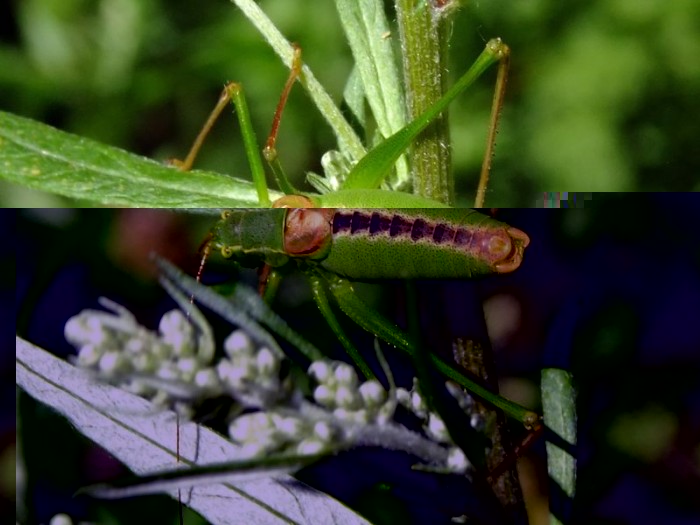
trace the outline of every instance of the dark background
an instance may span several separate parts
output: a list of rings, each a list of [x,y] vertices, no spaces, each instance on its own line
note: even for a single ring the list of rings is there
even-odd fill
[[[439,350],[453,337],[471,331],[474,301],[483,302],[490,323],[503,395],[538,410],[539,369],[558,365],[572,370],[578,384],[578,431],[579,479],[574,511],[575,523],[697,523],[700,513],[696,497],[700,483],[697,454],[700,434],[700,335],[696,328],[700,299],[700,252],[696,241],[700,207],[696,195],[596,196],[584,210],[499,210],[496,217],[527,232],[531,239],[522,267],[514,273],[473,282],[418,283],[423,338]],[[72,351],[62,338],[64,321],[84,308],[95,308],[97,296],[104,295],[130,308],[143,324],[154,329],[160,316],[173,305],[155,283],[147,254],[154,249],[193,274],[197,265],[196,247],[213,221],[145,210],[33,210],[18,214],[16,311],[18,334],[63,357]],[[325,489],[349,505],[372,513],[378,523],[441,523],[471,508],[469,487],[426,473],[407,473],[412,461],[403,455],[366,450],[332,461],[315,471]],[[119,467],[48,410],[24,398],[20,403],[21,437],[28,482],[24,500],[33,514],[32,522],[47,521],[53,513],[69,511],[77,517],[95,516],[95,503],[70,497],[80,485],[120,474]],[[319,346],[341,353],[310,299],[303,278],[291,276],[282,289],[275,307],[290,324]],[[532,523],[545,523],[548,490],[542,442],[520,462]],[[399,323],[404,323],[403,288],[392,283],[359,287],[361,293]],[[136,500],[96,508],[130,507],[118,520],[147,523],[151,518]],[[387,351],[403,386],[410,378],[404,360]],[[230,266],[211,263],[204,277],[215,281],[232,271]],[[371,337],[352,333],[360,348],[371,350]]]
[[[454,21],[450,74],[457,79],[474,60],[488,39],[500,35],[512,48],[512,66],[487,205],[531,207],[541,191],[697,191],[700,156],[697,135],[700,93],[700,4],[694,0],[571,0],[564,3],[553,0],[465,2]],[[240,12],[229,1],[141,0],[55,2],[51,0],[13,0],[2,5],[11,12],[0,17],[0,108],[160,160],[184,156],[227,80],[243,81],[259,141],[266,136],[287,71]],[[353,64],[331,0],[264,0],[259,3],[287,37],[303,46],[304,59],[337,101]],[[483,152],[495,71],[491,71],[449,108],[460,206],[472,204]],[[320,172],[320,156],[333,146],[333,137],[301,89],[294,88],[283,122],[278,147],[286,172],[300,184],[307,169]],[[250,178],[236,121],[229,113],[220,124],[203,151],[198,167]],[[59,206],[60,200],[35,200],[23,190],[3,187],[3,205]]]

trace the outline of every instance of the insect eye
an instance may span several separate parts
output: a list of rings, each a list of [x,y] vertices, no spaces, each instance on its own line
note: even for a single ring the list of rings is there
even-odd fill
[[[328,248],[331,241],[331,227],[330,223],[333,213],[333,209],[313,209],[295,208],[288,211],[285,224],[284,241],[285,252],[293,256],[310,256],[321,253]]]

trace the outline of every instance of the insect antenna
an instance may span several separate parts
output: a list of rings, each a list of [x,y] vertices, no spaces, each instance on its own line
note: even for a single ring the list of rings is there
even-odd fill
[[[200,263],[196,275],[196,279],[197,283],[201,283],[201,277],[207,260],[211,252],[211,244],[213,236],[210,232],[198,248],[198,252],[201,256]],[[180,464],[180,415],[179,411],[175,410],[176,416],[176,462]],[[178,488],[178,521],[180,525],[184,525],[184,512],[180,488]],[[189,324],[191,316],[189,309],[186,312],[186,318]],[[194,293],[190,295],[190,304],[194,304]]]
[[[208,259],[211,252],[211,244],[213,237],[211,231],[206,237],[199,247],[198,252],[201,256],[200,264],[196,276],[196,282],[201,284],[201,277],[203,273],[204,267]],[[192,303],[194,299],[194,295],[191,295],[190,302]]]

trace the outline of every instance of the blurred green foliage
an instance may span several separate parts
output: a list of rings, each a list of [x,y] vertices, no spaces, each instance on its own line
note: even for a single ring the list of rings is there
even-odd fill
[[[534,206],[533,196],[542,191],[700,191],[700,152],[695,131],[700,108],[700,3],[694,0],[610,0],[557,2],[553,0],[505,1],[466,2],[454,21],[451,54],[451,75],[462,74],[490,37],[500,36],[512,47],[512,64],[488,204]],[[146,0],[24,0],[14,3],[14,23],[0,48],[0,97],[2,108],[61,128],[158,159],[183,157],[226,80],[243,81],[259,138],[266,136],[287,70],[233,4],[224,0],[201,2]],[[331,0],[261,0],[260,4],[285,35],[303,47],[304,59],[338,101],[353,63]],[[450,115],[458,193],[461,206],[472,202],[484,147],[494,72],[453,104]],[[306,170],[320,171],[320,155],[334,146],[332,134],[302,90],[295,88],[285,113],[278,145],[285,170],[300,183]],[[249,178],[249,172],[234,117],[219,124],[198,161],[198,167]],[[4,205],[17,205],[19,196],[4,187]]]

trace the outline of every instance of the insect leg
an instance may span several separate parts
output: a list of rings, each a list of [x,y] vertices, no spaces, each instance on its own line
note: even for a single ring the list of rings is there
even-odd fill
[[[485,196],[495,148],[495,143],[501,111],[503,104],[510,60],[510,53],[509,49],[506,45],[499,58],[498,70],[491,110],[486,148],[482,164],[480,178],[475,201],[475,207],[480,208],[484,207]]]
[[[325,272],[324,276],[335,299],[342,311],[361,327],[388,343],[411,355],[416,352],[415,346],[406,333],[371,308],[356,295],[350,282],[335,275]],[[492,393],[486,388],[472,380],[434,354],[431,354],[432,365],[444,376],[456,382],[484,401],[502,410],[511,417],[525,424],[532,420],[534,413],[526,408],[501,396]]]
[[[184,172],[190,170],[206,138],[217,120],[228,103],[232,102],[236,111],[241,131],[247,158],[250,166],[252,178],[257,192],[260,205],[264,207],[269,207],[271,203],[256,137],[253,129],[247,104],[244,95],[242,85],[235,82],[229,82],[225,86],[216,105],[198,134],[184,161],[174,161],[175,165]]]
[[[312,289],[312,293],[315,301],[321,313],[332,330],[345,349],[348,354],[367,379],[372,379],[376,377],[362,356],[343,330],[331,308],[322,281],[318,275],[313,274],[308,276]]]
[[[289,94],[296,80],[300,77],[302,68],[301,49],[298,45],[293,44],[294,53],[289,75],[281,95],[274,115],[270,133],[263,149],[263,155],[268,163],[274,174],[280,189],[287,195],[300,193],[293,186],[287,177],[277,157],[276,142],[281,121],[282,114],[287,102]]]

